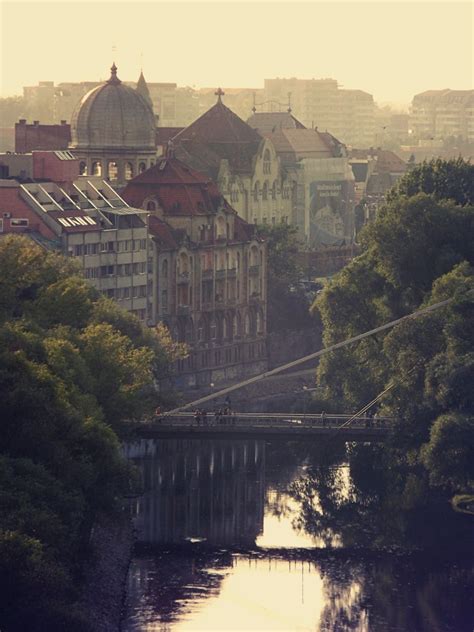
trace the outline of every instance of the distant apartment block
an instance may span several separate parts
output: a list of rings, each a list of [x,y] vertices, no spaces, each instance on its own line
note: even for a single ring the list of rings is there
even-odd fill
[[[459,137],[470,142],[474,142],[474,90],[431,90],[415,95],[411,103],[410,124],[413,135],[418,139],[444,139],[450,137]]]
[[[367,147],[373,145],[375,133],[375,106],[372,94],[360,90],[348,90],[340,88],[336,80],[332,79],[316,79],[306,80],[294,78],[287,79],[281,78],[265,79],[265,93],[266,111],[282,111],[288,108],[290,102],[293,114],[307,127],[312,128],[316,127],[321,131],[327,131],[336,137],[345,144],[358,147]]]

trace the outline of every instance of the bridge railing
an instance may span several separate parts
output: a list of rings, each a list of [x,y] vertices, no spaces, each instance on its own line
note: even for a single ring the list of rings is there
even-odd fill
[[[352,415],[321,414],[270,413],[238,413],[234,412],[227,414],[209,413],[205,415],[185,412],[172,415],[164,414],[160,417],[144,420],[145,423],[155,423],[167,428],[180,427],[216,427],[235,426],[241,428],[259,429],[272,428],[338,428],[344,425],[350,419]],[[391,417],[376,417],[364,416],[352,420],[349,425],[343,426],[349,430],[353,428],[388,429],[394,426],[395,419]]]

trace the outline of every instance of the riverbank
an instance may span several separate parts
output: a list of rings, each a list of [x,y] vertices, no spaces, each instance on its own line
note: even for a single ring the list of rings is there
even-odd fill
[[[126,580],[135,540],[135,533],[129,514],[125,512],[112,517],[101,518],[94,527],[90,542],[91,552],[91,562],[85,572],[84,581],[84,589],[80,604],[81,609],[86,615],[88,619],[88,631],[93,632],[119,632],[125,595]]]

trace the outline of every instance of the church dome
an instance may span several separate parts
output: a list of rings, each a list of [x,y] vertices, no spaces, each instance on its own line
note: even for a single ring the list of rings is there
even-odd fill
[[[154,150],[156,146],[155,137],[155,120],[153,112],[147,100],[134,89],[123,84],[117,76],[117,68],[113,63],[110,79],[105,83],[89,91],[83,98],[72,115],[71,126],[71,148],[87,150],[95,149]]]

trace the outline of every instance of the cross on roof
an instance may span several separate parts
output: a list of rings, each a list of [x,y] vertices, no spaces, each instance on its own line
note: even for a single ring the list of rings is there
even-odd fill
[[[221,97],[225,94],[223,90],[219,87],[216,91],[215,94],[218,98],[218,102],[221,102]]]

